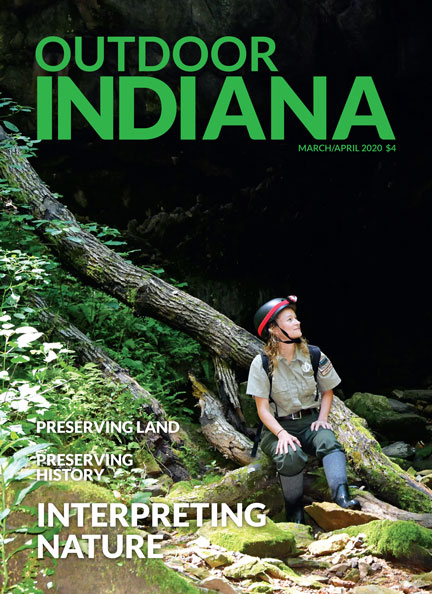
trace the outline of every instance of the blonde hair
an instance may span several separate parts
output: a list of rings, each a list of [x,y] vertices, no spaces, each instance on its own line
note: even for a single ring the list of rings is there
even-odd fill
[[[274,335],[269,331],[269,337],[265,346],[264,349],[265,354],[269,357],[270,361],[270,368],[273,373],[277,369],[278,363],[279,347],[280,343]],[[301,341],[298,345],[299,348],[304,354],[309,355],[308,343],[306,339],[302,336]],[[291,306],[286,309],[291,309],[295,312],[296,311],[295,306]],[[275,324],[273,321],[269,327]]]

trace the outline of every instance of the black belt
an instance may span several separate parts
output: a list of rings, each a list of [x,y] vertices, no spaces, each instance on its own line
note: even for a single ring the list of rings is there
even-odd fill
[[[302,409],[292,414],[277,418],[278,421],[291,420],[297,420],[302,418],[307,415],[314,414],[318,412],[318,408],[311,408],[307,409]]]

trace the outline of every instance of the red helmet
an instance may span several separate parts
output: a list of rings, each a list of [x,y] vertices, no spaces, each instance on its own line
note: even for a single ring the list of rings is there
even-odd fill
[[[285,308],[293,305],[297,302],[297,298],[294,294],[284,298],[275,298],[267,302],[260,307],[255,314],[254,319],[254,324],[258,335],[264,339],[268,339],[268,329],[270,322],[274,321],[279,313]]]

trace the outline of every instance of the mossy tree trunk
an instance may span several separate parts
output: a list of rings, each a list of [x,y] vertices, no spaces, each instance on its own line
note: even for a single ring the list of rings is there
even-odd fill
[[[36,307],[38,318],[44,326],[46,335],[55,336],[74,350],[82,362],[91,362],[96,364],[106,377],[116,384],[124,386],[140,404],[143,415],[147,415],[154,421],[163,423],[167,420],[165,411],[159,401],[152,397],[135,379],[130,376],[126,370],[105,354],[103,350],[95,344],[77,328],[49,309],[46,303],[40,296],[34,294],[29,297],[29,301]],[[172,436],[168,433],[149,432],[144,434],[137,435],[137,440],[145,439],[150,452],[160,466],[163,473],[167,474],[174,480],[186,480],[191,477],[172,449],[173,441]]]
[[[335,395],[329,419],[352,467],[355,471],[366,483],[370,489],[385,501],[402,509],[414,512],[430,512],[432,507],[432,490],[417,481],[410,475],[389,459],[382,451],[381,447],[366,426],[366,421],[349,410]]]
[[[42,181],[18,148],[10,145],[7,134],[0,128],[0,175],[19,191],[14,195],[14,202],[27,205],[35,218],[49,222],[58,221],[67,225],[66,231],[56,235],[46,234],[47,225],[39,228],[61,261],[88,282],[102,289],[122,302],[132,307],[138,315],[150,316],[187,333],[214,354],[240,367],[248,366],[261,347],[261,342],[244,329],[238,326],[227,317],[205,303],[146,271],[129,263],[94,236],[79,226],[74,216],[53,194]]]
[[[214,355],[235,366],[246,368],[261,348],[262,343],[245,330],[234,324],[231,320],[202,301],[161,280],[150,273],[128,263],[87,231],[79,227],[74,217],[56,198],[41,180],[17,147],[12,145],[7,135],[0,127],[0,175],[18,190],[13,199],[28,206],[35,218],[50,221],[61,221],[69,227],[66,232],[54,236],[46,235],[53,249],[66,266],[71,268],[88,282],[97,286],[131,307],[139,315],[149,315],[185,332],[197,340]],[[374,491],[384,500],[411,511],[429,511],[432,500],[432,491],[416,481],[382,454],[380,446],[354,415],[336,398],[332,414],[336,434],[346,450],[348,458],[357,472]]]

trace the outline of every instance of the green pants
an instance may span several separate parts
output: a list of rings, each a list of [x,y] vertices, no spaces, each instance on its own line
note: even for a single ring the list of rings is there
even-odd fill
[[[279,420],[280,425],[292,435],[298,438],[302,445],[301,449],[296,443],[296,452],[288,445],[289,450],[287,454],[283,453],[275,454],[278,438],[266,428],[263,429],[263,437],[261,443],[261,449],[270,457],[274,460],[277,470],[281,475],[290,476],[296,475],[303,470],[308,459],[307,454],[316,456],[320,459],[334,451],[343,449],[332,430],[321,428],[317,431],[310,430],[311,424],[318,419],[318,412],[308,415],[302,419],[292,420]]]

